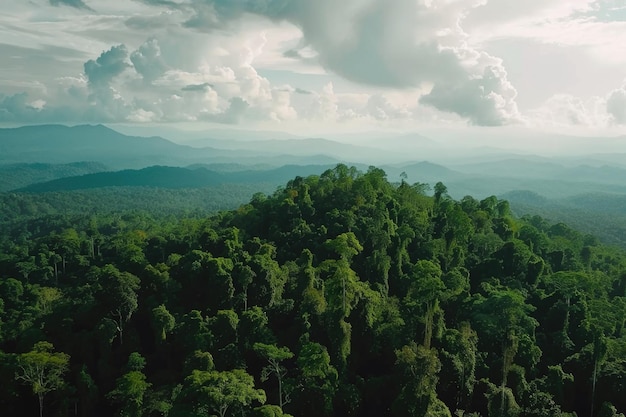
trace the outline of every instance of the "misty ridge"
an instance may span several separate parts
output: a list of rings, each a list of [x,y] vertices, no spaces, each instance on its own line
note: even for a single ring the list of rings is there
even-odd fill
[[[382,137],[375,132],[361,134],[337,134],[335,138],[309,138],[283,133],[223,129],[203,132],[186,132],[168,128],[161,129],[167,138],[156,135],[158,128],[120,127],[130,133],[124,134],[103,125],[35,125],[0,130],[0,192],[36,193],[65,192],[113,187],[149,187],[176,190],[230,186],[247,188],[232,205],[246,203],[254,192],[254,184],[259,191],[269,192],[296,176],[317,175],[340,163],[366,171],[370,165],[382,168],[393,183],[403,178],[410,183],[420,183],[432,186],[438,182],[444,183],[453,198],[460,199],[467,195],[483,198],[493,195],[506,198],[517,215],[538,214],[555,221],[568,221],[587,234],[596,231],[608,242],[626,244],[626,153],[604,151],[616,145],[618,138],[585,138],[548,136],[543,139],[544,144],[559,144],[564,149],[560,156],[544,154],[530,148],[508,149],[505,137],[498,140],[462,138],[438,140],[419,134],[387,134]]]

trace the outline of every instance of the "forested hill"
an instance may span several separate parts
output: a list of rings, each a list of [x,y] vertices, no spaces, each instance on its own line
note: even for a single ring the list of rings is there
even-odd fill
[[[247,205],[212,217],[159,220],[135,213],[39,219],[0,231],[0,410],[7,415],[43,415],[120,416],[338,416],[575,416],[610,417],[626,410],[626,254],[580,234],[562,223],[551,225],[540,218],[513,218],[507,202],[496,198],[452,200],[439,182],[430,196],[423,184],[390,183],[381,169],[371,168],[365,173],[340,165],[319,175],[294,178],[270,196],[257,193]],[[31,370],[48,369],[40,381]]]
[[[27,186],[36,183],[44,182],[64,177],[76,176],[105,171],[108,169],[102,164],[90,162],[76,162],[69,164],[63,164],[25,163],[0,165],[0,192],[7,191]]]
[[[29,185],[17,191],[36,192],[52,192],[111,187],[155,187],[172,189],[187,188],[199,188],[225,184],[236,184],[283,183],[294,177],[294,173],[318,174],[329,168],[329,166],[317,165],[300,166],[286,165],[279,168],[260,170],[245,170],[233,172],[218,172],[201,167],[193,168],[186,168],[162,166],[153,166],[137,170],[132,169],[112,172],[102,172],[56,179],[46,182]]]

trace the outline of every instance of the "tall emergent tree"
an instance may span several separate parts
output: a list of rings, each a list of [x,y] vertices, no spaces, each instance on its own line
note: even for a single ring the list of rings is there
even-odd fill
[[[273,374],[276,378],[278,382],[279,396],[279,406],[282,412],[285,401],[283,401],[283,379],[286,375],[287,370],[281,363],[281,362],[294,356],[292,352],[286,347],[279,348],[275,345],[270,345],[262,343],[255,343],[253,347],[256,352],[267,360],[268,364],[263,369],[262,379],[267,380],[269,376]]]
[[[19,369],[16,373],[15,378],[31,386],[34,394],[38,397],[39,405],[39,416],[43,417],[44,397],[49,392],[59,389],[64,385],[63,374],[67,371],[70,357],[66,354],[61,352],[54,352],[54,348],[52,344],[46,341],[42,341],[35,344],[32,351],[19,355],[18,360]]]
[[[226,417],[228,410],[247,407],[254,401],[262,404],[266,401],[265,391],[254,388],[254,378],[241,369],[236,369],[229,371],[209,371],[193,370],[190,376],[185,379],[181,393],[177,399],[179,408],[174,407],[172,414],[176,416],[206,414],[213,412],[222,417]],[[191,409],[186,407],[191,404]]]

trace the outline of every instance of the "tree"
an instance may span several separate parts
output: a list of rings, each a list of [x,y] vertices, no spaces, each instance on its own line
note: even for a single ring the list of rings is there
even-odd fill
[[[93,411],[94,404],[98,396],[98,388],[95,381],[89,373],[86,365],[83,365],[78,374],[76,382],[77,394],[77,407],[80,403],[80,408],[81,416],[90,416],[94,414]]]
[[[436,396],[436,387],[438,380],[438,374],[441,368],[441,363],[434,349],[427,349],[421,345],[417,345],[414,341],[396,351],[396,364],[399,369],[403,383],[401,391],[394,405],[394,415],[405,416],[450,416],[450,411]]]
[[[278,406],[272,405],[262,405],[264,406],[256,407],[253,411],[252,417],[291,417],[291,415],[283,413],[283,412]],[[609,417],[614,417],[612,416],[606,416]]]
[[[468,322],[463,322],[458,329],[447,329],[443,336],[441,354],[442,368],[441,383],[443,388],[443,392],[448,395],[451,400],[453,399],[457,408],[463,408],[464,402],[471,397],[476,381],[475,372],[478,353],[477,344],[477,335]]]
[[[183,390],[178,398],[178,409],[173,411],[175,415],[190,415],[189,410],[185,408],[191,404],[192,412],[205,414],[209,411],[217,412],[220,417],[225,417],[229,409],[248,406],[254,401],[264,404],[266,399],[264,390],[254,388],[254,378],[239,368],[231,371],[207,371],[193,370],[191,375],[185,379]]]
[[[152,322],[154,327],[158,334],[157,340],[161,341],[165,341],[167,337],[167,333],[171,332],[175,326],[175,319],[163,304],[151,310],[152,311]]]
[[[279,393],[279,406],[282,412],[284,403],[283,398],[283,379],[286,375],[287,371],[281,364],[284,360],[292,358],[295,355],[286,347],[279,348],[275,345],[270,345],[262,343],[255,343],[253,347],[256,352],[267,360],[268,364],[263,369],[261,379],[264,381],[268,379],[269,375],[273,374],[277,378]],[[288,398],[286,398],[284,402],[288,402]]]
[[[297,364],[301,374],[300,387],[302,391],[301,399],[302,409],[315,410],[315,415],[330,415],[332,411],[332,406],[333,398],[337,389],[338,371],[331,365],[330,356],[327,350],[323,345],[313,342],[306,342],[302,347],[297,358]]]
[[[322,270],[331,266],[335,266],[335,274],[331,277],[338,278],[341,283],[341,309],[343,313],[343,317],[348,317],[350,308],[350,298],[354,298],[354,294],[350,297],[351,288],[358,279],[350,267],[350,262],[351,258],[361,252],[363,249],[356,236],[351,232],[341,234],[334,239],[330,239],[326,241],[325,246],[340,256],[340,260],[336,262],[328,260],[321,264],[320,267]],[[337,303],[333,307],[337,308]]]
[[[119,412],[119,417],[140,417],[142,414],[142,407],[147,390],[150,388],[151,384],[146,381],[146,377],[142,371],[146,362],[144,358],[137,352],[133,352],[129,356],[128,362],[126,366],[128,372],[121,377],[117,379],[115,389],[107,394],[107,398],[120,405]]]
[[[15,376],[15,378],[31,386],[34,394],[38,397],[39,403],[39,416],[43,417],[44,401],[44,396],[48,393],[56,390],[64,386],[63,374],[68,370],[69,360],[69,355],[61,352],[53,352],[54,348],[52,344],[46,341],[42,341],[35,344],[32,351],[22,354],[18,358],[18,365],[19,369]]]
[[[555,291],[558,295],[564,299],[566,308],[563,322],[562,335],[564,347],[569,348],[573,345],[568,332],[570,323],[571,300],[580,290],[586,280],[585,274],[579,272],[565,271],[560,271],[545,278],[547,289]]]
[[[434,187],[434,193],[435,203],[437,206],[442,199],[442,197],[444,198],[448,196],[447,189],[447,187],[441,182],[437,182]]]
[[[93,271],[100,282],[102,286],[102,297],[105,303],[105,307],[110,314],[109,318],[114,324],[120,339],[120,344],[123,344],[123,331],[127,322],[129,321],[138,307],[138,296],[137,292],[140,287],[140,282],[139,278],[132,274],[127,272],[122,272],[113,265],[108,264],[101,268],[97,268]]]
[[[423,345],[428,351],[430,348],[433,332],[435,314],[439,307],[439,300],[443,292],[446,288],[444,283],[441,278],[442,272],[440,266],[428,260],[420,260],[415,265],[412,272],[412,277],[414,280],[410,288],[408,297],[417,301],[425,306],[425,315],[424,319],[425,323]]]
[[[115,402],[120,403],[119,417],[138,417],[142,415],[142,406],[147,389],[152,385],[146,381],[146,377],[141,371],[132,371],[125,374],[117,380],[115,389],[106,396]]]
[[[504,410],[507,392],[506,388],[507,378],[517,351],[520,334],[533,334],[534,330],[538,323],[528,315],[534,308],[525,302],[523,294],[519,291],[488,288],[489,296],[479,301],[476,307],[475,319],[477,327],[483,331],[485,335],[491,338],[494,343],[494,347],[500,344],[502,351],[502,376],[500,391],[501,395],[500,404],[502,414]]]
[[[590,328],[593,338],[592,345],[593,347],[592,354],[594,365],[592,377],[592,386],[590,412],[590,417],[594,416],[594,406],[596,391],[596,387],[599,369],[607,357],[608,351],[608,340],[607,336],[614,332],[616,323],[612,304],[608,300],[602,299],[595,299],[590,301]]]

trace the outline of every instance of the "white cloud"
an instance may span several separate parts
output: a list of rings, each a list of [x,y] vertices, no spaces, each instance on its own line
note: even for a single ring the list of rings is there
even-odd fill
[[[151,38],[143,44],[135,51],[130,55],[130,59],[136,71],[140,74],[147,83],[150,83],[162,75],[166,71],[166,66],[161,56],[161,51],[158,42],[155,38]]]
[[[328,83],[321,92],[315,94],[310,106],[305,113],[308,118],[315,119],[322,121],[336,121],[339,117],[338,97],[335,95],[333,83]]]
[[[530,123],[540,127],[576,127],[602,129],[626,125],[626,84],[621,87],[613,90],[604,96],[596,96],[585,99],[569,94],[558,94],[551,97],[539,107],[528,112],[528,119]]]
[[[505,70],[499,61],[490,57],[494,65],[486,66],[481,77],[460,77],[456,80],[451,80],[447,83],[436,84],[431,91],[420,99],[421,103],[432,105],[437,109],[450,111],[467,118],[473,125],[492,126],[497,126],[509,123],[520,122],[520,117],[515,100],[518,92],[507,79]]]
[[[207,120],[222,123],[280,123],[284,126],[300,122],[393,127],[466,122],[475,125],[504,125],[526,120],[537,125],[624,126],[625,88],[617,89],[602,98],[592,98],[611,90],[626,74],[616,75],[626,56],[626,22],[620,20],[613,0],[393,0],[304,0],[156,0],[95,2],[91,0],[33,0],[9,5],[0,17],[0,52],[5,58],[0,69],[0,97],[2,120],[33,122],[129,121],[139,123]],[[535,43],[549,44],[553,50],[569,44],[568,54],[544,67],[533,65],[539,55],[533,53]],[[503,50],[514,50],[509,39],[521,39],[530,45],[518,60],[509,60]],[[545,100],[543,105],[529,112],[525,109]],[[500,39],[501,47],[493,47],[492,39]],[[593,64],[604,71],[591,71]],[[537,91],[529,100],[527,91]]]
[[[280,0],[264,2],[230,2],[214,0],[205,2],[191,1],[196,14],[185,23],[187,27],[210,31],[219,28],[228,28],[228,22],[241,18],[246,13],[261,15],[274,20],[286,20],[300,28],[303,36],[299,49],[310,47],[316,51],[318,62],[336,74],[361,84],[397,88],[418,88],[424,83],[433,83],[435,92],[449,89],[448,85],[462,79],[480,86],[476,88],[463,87],[464,99],[472,100],[462,110],[439,98],[424,101],[444,111],[458,112],[473,123],[506,124],[517,117],[513,91],[486,91],[493,85],[510,86],[503,68],[486,69],[495,66],[480,61],[495,61],[491,58],[475,60],[487,55],[470,47],[466,41],[467,36],[458,24],[468,10],[481,4],[483,0],[431,1],[423,3],[412,0],[398,0],[391,5],[385,0],[363,0],[299,2],[292,0]],[[298,49],[292,47],[290,56],[299,57]],[[475,113],[471,103],[480,104]],[[501,78],[498,82],[493,82],[494,77]],[[486,118],[486,112],[495,114]],[[490,78],[481,81],[486,75]]]
[[[622,88],[614,90],[604,97],[596,96],[586,99],[567,94],[560,94],[553,96],[538,108],[528,112],[528,122],[535,127],[578,128],[605,130],[613,126],[626,124],[626,89]]]
[[[606,107],[607,111],[611,117],[611,121],[616,124],[621,125],[626,125],[626,83],[624,86],[611,92],[608,96],[606,103]]]
[[[407,107],[403,106],[399,106],[393,103],[389,98],[382,94],[376,94],[369,97],[368,101],[365,107],[367,114],[377,120],[384,121],[399,119],[406,119],[412,117],[412,111]]]

